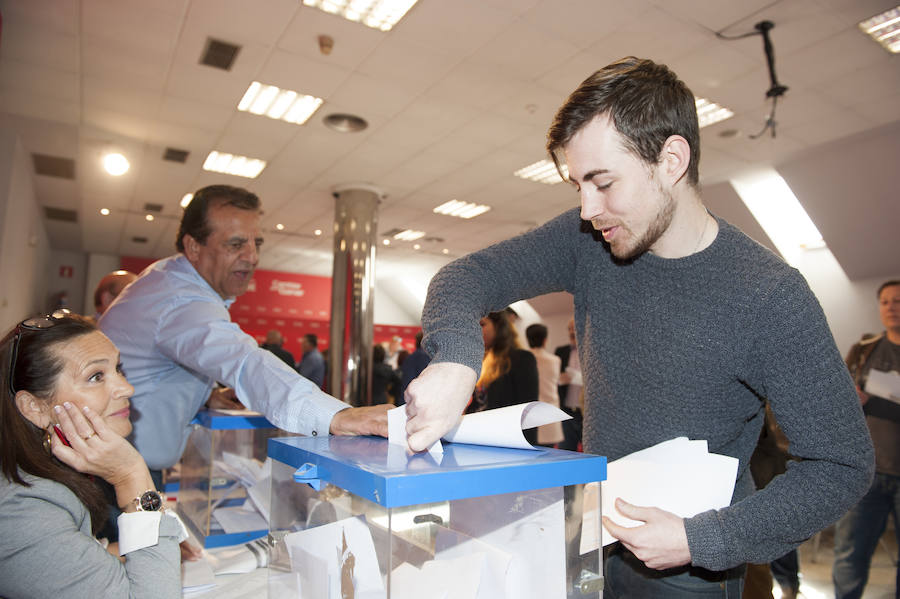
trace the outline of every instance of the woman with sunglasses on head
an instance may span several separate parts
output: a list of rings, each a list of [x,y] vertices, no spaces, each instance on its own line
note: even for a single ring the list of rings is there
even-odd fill
[[[183,526],[164,506],[164,499],[156,492],[143,459],[124,437],[130,433],[129,402],[133,389],[120,369],[118,349],[91,322],[79,316],[58,312],[52,315],[23,321],[0,341],[0,396],[0,597],[15,599],[23,597],[181,597],[179,542],[186,536]],[[120,559],[108,552],[94,536],[108,517],[108,506],[96,479],[103,479],[113,486],[122,515],[118,518]]]

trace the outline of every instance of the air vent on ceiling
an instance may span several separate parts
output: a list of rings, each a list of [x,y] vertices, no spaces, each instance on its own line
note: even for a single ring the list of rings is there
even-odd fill
[[[145,237],[135,236],[131,238],[132,242],[136,243],[143,244],[148,242],[148,238]]]
[[[387,231],[382,232],[381,235],[385,237],[393,237],[398,234],[406,230],[407,229],[395,228],[394,228]]]
[[[201,64],[224,70],[230,70],[241,47],[208,37],[206,46],[200,60]]]
[[[163,204],[151,203],[144,203],[144,210],[147,212],[151,212],[160,213],[163,208]]]
[[[168,147],[165,150],[163,157],[163,160],[176,162],[181,163],[185,163],[189,154],[189,151]]]
[[[77,222],[77,212],[73,210],[63,209],[44,206],[45,216],[48,220],[53,220],[67,222]]]
[[[69,179],[75,179],[75,163],[73,159],[34,153],[32,155],[34,167],[36,174]]]

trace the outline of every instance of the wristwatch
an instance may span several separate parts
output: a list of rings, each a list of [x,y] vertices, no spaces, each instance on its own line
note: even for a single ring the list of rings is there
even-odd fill
[[[137,511],[155,512],[156,511],[165,511],[165,500],[163,496],[155,490],[151,490],[144,491],[140,496],[133,498],[132,503]]]

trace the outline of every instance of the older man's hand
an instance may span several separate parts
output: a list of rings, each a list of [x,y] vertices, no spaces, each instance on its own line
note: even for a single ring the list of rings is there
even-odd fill
[[[379,404],[379,405],[349,408],[337,412],[332,419],[329,430],[330,434],[351,436],[362,435],[376,435],[387,437],[388,433],[387,416],[387,411],[395,406],[388,404]]]
[[[462,413],[469,401],[477,379],[477,374],[473,369],[465,365],[449,362],[431,363],[419,376],[410,383],[405,392],[406,407],[408,419],[407,423],[408,445],[414,451],[422,451],[428,448],[457,424]]]

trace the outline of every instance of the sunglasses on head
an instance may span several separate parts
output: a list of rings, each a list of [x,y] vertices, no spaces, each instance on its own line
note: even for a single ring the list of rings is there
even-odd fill
[[[59,309],[50,314],[44,316],[29,318],[19,323],[15,329],[12,347],[10,355],[10,359],[8,379],[8,388],[12,397],[15,397],[16,393],[14,382],[14,375],[19,345],[22,334],[26,331],[39,331],[46,330],[54,326],[71,314],[71,311],[67,309]]]

